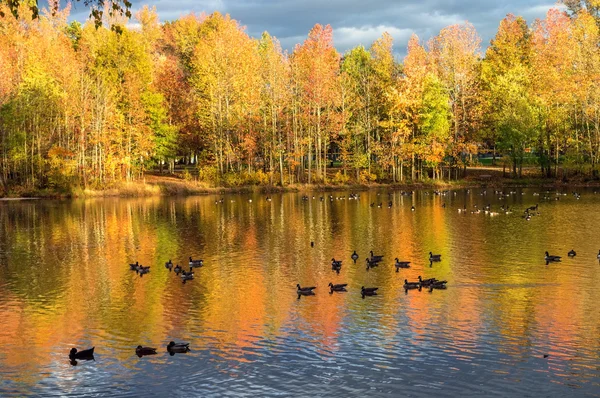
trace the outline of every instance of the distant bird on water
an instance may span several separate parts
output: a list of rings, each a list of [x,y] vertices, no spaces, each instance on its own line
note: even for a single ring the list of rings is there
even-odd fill
[[[167,351],[171,354],[169,355],[173,355],[176,353],[185,353],[190,351],[189,347],[189,343],[176,343],[172,340],[167,346]]]
[[[431,252],[429,252],[429,258],[430,262],[439,261],[441,261],[441,254],[434,254]]]
[[[545,260],[547,263],[552,262],[560,262],[561,260],[561,256],[552,255],[551,256],[547,250],[545,253]]]
[[[69,357],[72,360],[78,359],[89,360],[94,359],[94,355],[93,357],[95,347],[92,347],[92,348],[80,351],[77,350],[77,348],[73,348],[70,350]]]
[[[141,358],[143,356],[148,355],[152,355],[157,354],[156,349],[156,348],[149,347],[145,347],[140,345],[138,345],[136,349],[136,355]]]

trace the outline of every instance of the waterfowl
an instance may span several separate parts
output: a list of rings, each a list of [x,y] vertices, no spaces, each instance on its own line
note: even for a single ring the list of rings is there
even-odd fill
[[[423,280],[421,276],[419,274],[418,279],[421,286],[429,286],[438,281],[437,280],[436,278],[431,278]]]
[[[408,282],[408,281],[406,278],[403,286],[405,290],[412,289],[416,289],[421,287],[421,284],[418,282]]]
[[[446,287],[447,281],[443,280],[443,281],[436,280],[429,285],[430,289],[446,289]]]
[[[443,285],[433,285],[429,286],[429,293],[432,293],[434,289],[441,290],[447,289],[447,286],[442,284]]]
[[[441,261],[441,254],[434,254],[431,252],[429,252],[429,259],[431,262],[436,261]]]
[[[316,289],[316,286],[310,287],[301,287],[298,283],[297,285],[297,291],[300,293],[307,293],[311,292],[312,294],[312,290]]]
[[[77,359],[81,359],[85,360],[94,359],[93,355],[95,347],[92,347],[92,348],[80,351],[77,350],[77,348],[73,348],[70,350],[69,357],[72,360]]]
[[[370,267],[371,268],[378,266],[380,261],[370,260],[372,259],[367,258],[366,261],[367,265],[367,269],[368,271]]]
[[[568,256],[570,257],[574,257],[576,256],[576,252],[572,249],[572,250],[568,252]]]
[[[137,262],[133,264],[129,264],[130,268],[130,270],[134,271],[137,270],[137,269],[139,265],[140,264],[136,261]]]
[[[311,247],[314,247],[314,241],[311,241],[310,243]]]
[[[347,284],[333,284],[330,282],[328,286],[329,286],[331,291],[333,292],[334,291],[342,292],[346,291],[346,288]]]
[[[193,260],[191,256],[189,258],[189,266],[192,267],[201,267],[203,264],[203,260]]]
[[[561,256],[551,255],[550,255],[547,250],[545,253],[545,261],[548,262],[557,262],[561,261]]]
[[[190,271],[191,272],[182,271],[181,275],[179,276],[181,277],[183,281],[190,280],[194,279],[194,273]]]
[[[182,269],[182,267],[177,264],[174,268],[174,272],[177,274],[181,273]]]
[[[150,347],[146,347],[139,345],[138,345],[136,349],[136,355],[138,355],[140,357],[147,355],[152,355],[157,354],[156,350],[158,349]]]
[[[361,289],[361,295],[363,299],[367,296],[373,296],[377,295],[377,292],[375,292],[379,289],[374,287],[366,288],[363,286]]]
[[[600,249],[599,252],[597,256],[598,259],[600,259]]]
[[[171,271],[173,267],[173,264],[170,258],[169,261],[165,263],[165,267]]]
[[[359,257],[355,250],[354,249],[352,256],[351,254],[351,257],[355,263]]]
[[[149,272],[150,272],[150,266],[145,266],[139,265],[137,269],[136,268],[136,272],[140,274],[141,275],[145,274]]]
[[[342,265],[342,260],[335,260],[335,258],[332,258],[332,268],[340,268]]]
[[[411,206],[411,211],[415,211],[415,207],[413,206]]]
[[[361,287],[361,291],[364,295],[365,293],[367,294],[376,292],[378,289],[378,287],[369,287],[365,288],[364,286]]]
[[[303,296],[313,296],[316,294],[312,291],[297,291],[298,299],[298,300]]]
[[[370,254],[370,261],[373,262],[378,262],[382,261],[384,256],[382,255],[374,255],[373,251],[371,249]]]
[[[406,261],[399,261],[399,259],[397,258],[395,258],[395,262],[396,272],[398,272],[400,268],[410,268],[410,262]]]
[[[176,343],[172,340],[167,346],[167,351],[171,353],[185,353],[191,350],[189,348],[189,343]]]

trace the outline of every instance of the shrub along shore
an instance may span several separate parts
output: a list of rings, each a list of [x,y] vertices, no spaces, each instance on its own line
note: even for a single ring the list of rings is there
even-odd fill
[[[176,175],[163,175],[149,174],[140,180],[122,183],[102,189],[75,187],[70,191],[58,190],[50,188],[44,189],[33,189],[19,188],[6,192],[0,191],[0,198],[80,198],[103,197],[139,197],[162,196],[185,196],[234,193],[247,193],[258,192],[265,193],[290,192],[362,191],[383,189],[394,190],[407,190],[428,189],[439,190],[483,187],[499,189],[511,187],[543,187],[549,189],[569,189],[579,187],[600,187],[600,179],[580,175],[576,175],[570,178],[545,178],[530,172],[522,178],[503,177],[502,169],[496,168],[473,168],[468,171],[467,177],[457,180],[420,180],[416,182],[407,181],[400,183],[393,183],[388,181],[372,182],[361,184],[291,184],[283,186],[266,183],[262,184],[231,186],[214,186],[205,182],[189,179]]]

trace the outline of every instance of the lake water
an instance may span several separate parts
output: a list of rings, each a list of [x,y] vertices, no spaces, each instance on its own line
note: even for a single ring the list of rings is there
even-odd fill
[[[487,190],[457,190],[441,196],[425,190],[402,196],[401,191],[361,192],[359,200],[348,200],[348,192],[319,194],[304,201],[299,193],[274,194],[269,202],[263,194],[231,195],[203,197],[0,202],[0,395],[66,396],[70,395],[125,396],[329,396],[353,395],[452,396],[600,396],[600,236],[600,193],[581,189],[581,198],[551,193],[534,196],[537,189],[504,190],[506,198]],[[163,266],[167,260],[187,266],[189,255],[205,261],[187,284]],[[404,279],[416,280],[418,276],[448,280],[447,290],[403,290]],[[82,349],[95,346],[95,360],[71,364],[67,355],[72,346]],[[191,352],[170,356],[165,348],[170,340],[190,342]],[[481,210],[488,203],[495,212],[505,203],[513,214],[471,214],[476,204]],[[385,256],[382,264],[367,271],[365,257],[370,250]],[[158,355],[137,358],[134,348],[139,345],[158,347]],[[296,284],[317,286],[314,296],[296,296]],[[129,263],[138,261],[152,270],[142,277],[129,270]],[[348,292],[329,294],[328,283],[348,283]],[[361,298],[360,286],[379,287],[379,296]],[[538,203],[540,213],[526,222],[522,210]],[[545,264],[544,251],[563,256],[562,262]],[[394,270],[395,258],[412,262],[410,269]],[[331,270],[331,257],[344,260],[340,274]],[[429,264],[428,252],[441,253],[443,261]],[[361,256],[355,265],[349,257],[354,249]],[[566,257],[571,248],[578,252],[575,258]],[[468,213],[457,212],[466,205]]]

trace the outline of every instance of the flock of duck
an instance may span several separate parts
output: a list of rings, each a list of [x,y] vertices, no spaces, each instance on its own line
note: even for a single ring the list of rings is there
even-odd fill
[[[179,276],[183,283],[190,280],[194,279],[194,268],[199,268],[204,265],[203,260],[189,257],[189,271],[184,270],[179,264],[175,265],[171,260],[165,263],[165,268]],[[428,288],[430,292],[435,289],[447,289],[447,281],[434,278],[424,279],[419,275],[417,281],[409,281],[405,278],[403,287],[406,291],[416,289]],[[75,348],[70,349],[69,358],[72,364],[76,365],[78,360],[93,360],[95,346],[91,348],[79,351]],[[508,214],[513,212],[508,206],[502,205],[499,211],[493,211],[489,203],[480,210],[476,204],[470,214],[478,214],[482,212],[493,216],[501,213]],[[177,343],[172,340],[166,347],[169,354],[190,352],[189,343]],[[368,270],[378,266],[383,262],[383,255],[376,255],[371,251],[365,260]],[[136,356],[140,357],[157,354],[157,348],[139,345],[135,349]],[[298,297],[315,295],[316,286],[303,286],[296,284]],[[134,271],[141,276],[150,272],[150,266],[144,266],[137,262],[129,264],[130,270]],[[525,208],[522,217],[529,222],[532,216],[539,215],[538,204]],[[347,283],[334,284],[330,282],[328,286],[330,294],[347,292]],[[362,286],[360,292],[363,299],[368,296],[377,296],[379,288]],[[347,197],[329,195],[328,200],[332,202],[336,200],[358,200],[361,195],[352,193]],[[410,268],[411,261],[402,261],[395,257],[394,265],[397,273],[401,269]],[[547,264],[561,261],[562,257],[557,255],[552,255],[546,250],[544,259]],[[332,258],[331,269],[339,274],[342,267],[342,261]],[[517,194],[514,190],[507,193],[500,191],[493,191],[501,199]],[[441,254],[435,254],[429,252],[430,265],[441,260]],[[434,195],[447,196],[451,191],[433,191]],[[359,256],[354,250],[350,257],[356,265]],[[551,200],[550,190],[543,196],[543,200]],[[414,191],[401,191],[401,195],[405,196],[412,195]],[[381,201],[378,205],[373,201],[370,206],[380,208],[384,207]],[[577,255],[575,251],[571,250],[566,255],[571,258]],[[457,209],[459,213],[467,213],[467,207]],[[556,200],[567,193],[556,193]],[[310,196],[303,195],[301,200],[308,201]],[[580,200],[580,194],[573,192],[575,198]],[[222,198],[214,203],[219,204],[225,203]],[[320,201],[326,201],[325,196],[319,196]],[[393,203],[389,200],[387,207],[391,208]],[[479,195],[483,196],[487,194],[484,189]],[[600,249],[596,257],[600,261]],[[267,196],[266,200],[270,202],[271,198]],[[416,210],[413,204],[411,211]],[[541,196],[538,192],[533,196]],[[311,242],[311,247],[314,247],[314,242]],[[444,202],[441,207],[446,207]],[[457,195],[456,190],[452,194]],[[313,195],[312,200],[317,198]]]
[[[434,278],[424,279],[419,275],[418,280],[411,282],[405,279],[403,287],[406,291],[416,289],[420,291],[424,287],[429,289],[430,293],[434,289],[447,289],[447,281]],[[367,270],[378,266],[383,260],[384,255],[375,255],[373,251],[370,251],[370,255],[366,258]],[[298,299],[304,296],[310,296],[315,295],[314,291],[316,286],[303,286],[296,284],[297,289]],[[348,283],[336,284],[330,282],[328,285],[330,294],[337,292],[347,292]],[[367,296],[373,296],[377,295],[378,287],[368,287],[362,286],[360,291],[363,299]],[[397,273],[402,268],[410,268],[410,261],[401,261],[396,257],[394,265]],[[342,267],[342,260],[338,260],[332,258],[331,269],[339,274]],[[434,254],[429,251],[429,258],[430,264],[441,261],[441,254]],[[355,249],[350,257],[356,263],[359,257]],[[311,242],[311,247],[314,247],[314,242]]]
[[[174,266],[171,259],[165,263],[165,268],[170,270],[174,272],[178,276],[180,276],[183,282],[194,279],[194,268],[199,268],[203,266],[203,260],[199,259],[194,260],[190,255],[188,264],[189,266],[189,271],[184,270],[179,264]],[[130,270],[134,271],[141,276],[145,274],[150,272],[150,266],[144,266],[140,264],[136,260],[136,263],[129,264]]]
[[[77,348],[72,348],[69,353],[69,357],[70,361],[73,366],[77,365],[77,360],[95,360],[94,355],[95,346],[91,348],[79,351]],[[166,347],[168,353],[172,356],[178,353],[185,353],[190,352],[189,343],[178,343],[171,341]],[[157,348],[139,345],[135,349],[135,354],[140,358],[144,356],[157,354]]]

